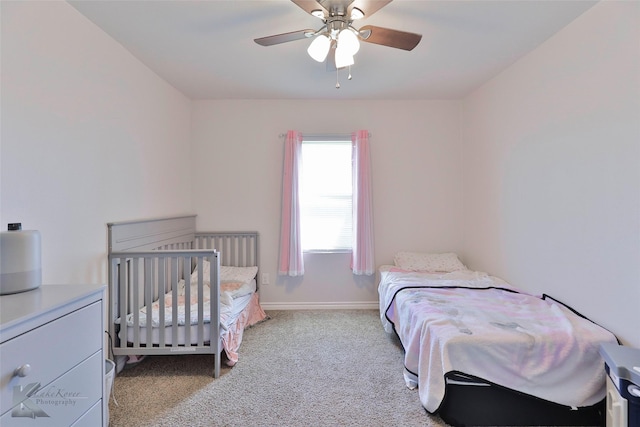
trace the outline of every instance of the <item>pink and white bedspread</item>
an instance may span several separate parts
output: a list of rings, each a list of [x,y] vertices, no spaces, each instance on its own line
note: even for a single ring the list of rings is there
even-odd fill
[[[498,385],[549,401],[572,407],[592,406],[605,397],[605,372],[599,350],[600,343],[617,342],[614,335],[550,298],[533,296],[518,290],[501,279],[483,273],[466,270],[440,274],[400,271],[394,267],[382,266],[379,289],[382,324],[388,332],[395,330],[405,350],[405,379],[408,387],[418,386],[421,403],[431,413],[436,412],[444,399],[446,374],[454,371],[478,377]]]

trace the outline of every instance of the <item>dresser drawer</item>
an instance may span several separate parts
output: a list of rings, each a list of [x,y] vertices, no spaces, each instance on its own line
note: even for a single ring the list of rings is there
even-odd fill
[[[18,401],[23,400],[24,404],[18,404],[4,413],[0,419],[1,427],[60,426],[69,426],[81,417],[102,398],[102,368],[104,361],[101,349],[92,356],[49,384],[43,384],[29,397],[25,397],[26,390],[37,386],[36,381],[23,385],[24,391],[20,392],[14,388],[13,393]],[[100,425],[101,421],[96,425]]]
[[[102,400],[97,403],[79,419],[74,423],[73,423],[71,427],[92,427],[101,426],[103,422],[102,407]]]
[[[102,349],[102,302],[97,302],[73,312],[0,344],[1,361],[0,366],[0,406],[3,416],[13,406],[14,396],[14,387],[25,387],[31,384],[38,383],[43,387],[47,385],[98,351]],[[26,374],[23,378],[15,374],[15,370],[28,365],[30,369],[24,369]],[[101,378],[103,360],[100,360],[97,369],[93,374],[99,379]]]

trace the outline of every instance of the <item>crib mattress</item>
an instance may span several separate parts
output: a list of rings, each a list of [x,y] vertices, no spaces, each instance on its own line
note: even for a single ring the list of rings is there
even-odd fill
[[[127,314],[125,320],[128,327],[146,328],[149,320],[153,328],[175,324],[179,326],[190,325],[196,325],[199,321],[198,317],[199,303],[203,304],[203,323],[209,323],[211,315],[209,308],[211,290],[208,282],[204,282],[201,299],[197,281],[192,281],[189,287],[189,300],[187,300],[185,281],[181,280],[178,284],[177,291],[174,296],[174,291],[170,291],[163,295],[162,300],[156,299],[149,307],[145,306],[134,312]],[[233,319],[235,302],[238,298],[256,292],[257,286],[255,279],[245,283],[239,283],[235,282],[221,283],[219,299],[220,303],[220,321],[222,329],[226,329]],[[177,309],[174,314],[173,298],[177,298]],[[123,319],[119,318],[114,323],[121,324]]]
[[[221,334],[235,324],[244,309],[246,309],[250,302],[253,294],[248,294],[233,299],[233,303],[227,308],[223,306],[221,313]],[[182,322],[174,328],[177,330],[177,345],[185,345],[186,329],[189,329],[190,345],[194,345],[198,343],[198,323],[187,325]],[[164,341],[165,345],[173,345],[174,326],[170,324],[161,329],[157,324],[151,327],[151,344],[156,345],[160,343],[160,336],[164,333]],[[140,345],[147,345],[147,326],[136,328],[128,324],[126,330],[126,337],[127,342],[134,342],[137,329],[139,334],[138,336]],[[207,323],[202,324],[205,338],[210,336],[210,323],[207,317]]]
[[[242,340],[244,329],[266,319],[266,314],[260,306],[258,294],[254,292],[234,299],[233,309],[227,319],[225,327],[220,327],[220,338],[224,352],[227,357],[226,364],[233,367],[240,357],[238,353]],[[182,325],[177,327],[177,345],[173,345],[173,326],[164,328],[165,346],[171,352],[182,353],[191,351],[192,347],[186,344],[186,328],[190,329],[190,345],[196,345],[198,340],[198,325]],[[151,327],[151,345],[159,345],[162,330],[158,327]],[[145,326],[139,329],[139,341],[142,346],[147,345],[147,331]],[[135,331],[133,327],[129,326],[126,328],[127,342],[134,342]],[[204,337],[210,337],[210,323],[202,324]]]

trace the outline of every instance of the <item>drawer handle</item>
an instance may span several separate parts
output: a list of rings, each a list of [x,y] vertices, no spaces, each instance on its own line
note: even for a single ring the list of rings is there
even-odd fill
[[[31,367],[29,364],[25,364],[15,369],[14,374],[14,376],[22,377],[26,377],[31,371]]]

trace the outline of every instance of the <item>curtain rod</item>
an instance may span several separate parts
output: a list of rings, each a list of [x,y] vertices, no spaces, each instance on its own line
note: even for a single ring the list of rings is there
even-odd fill
[[[333,138],[351,137],[352,133],[302,133],[303,137],[312,138],[322,137]],[[281,133],[278,137],[282,138],[286,137],[287,133]],[[368,136],[370,137],[372,136],[371,132],[368,132]]]

